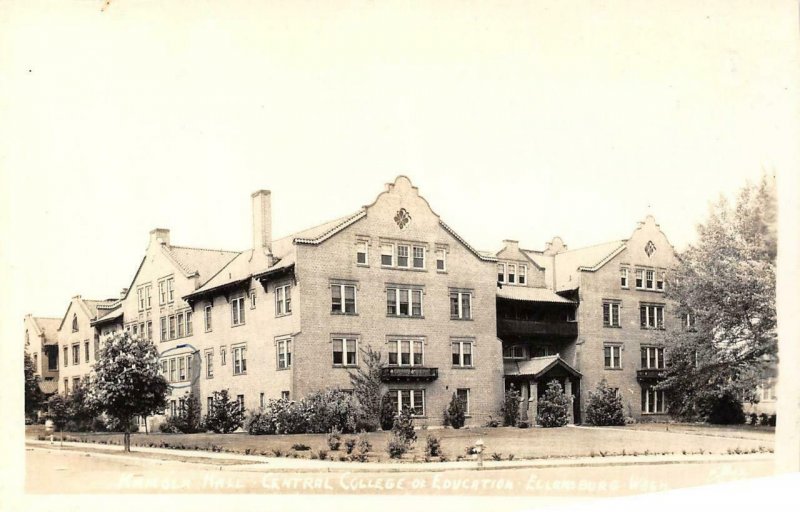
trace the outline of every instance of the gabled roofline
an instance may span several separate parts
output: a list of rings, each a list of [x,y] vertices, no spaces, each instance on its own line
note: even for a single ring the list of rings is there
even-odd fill
[[[581,266],[580,265],[577,270],[582,271],[595,272],[601,268],[624,250],[627,249],[627,241],[623,241],[620,246],[605,257],[593,267]]]
[[[463,245],[471,252],[481,260],[491,262],[497,262],[498,260],[496,256],[488,256],[483,254],[478,251],[467,242],[459,235],[449,226],[445,222],[440,219],[439,222],[440,226],[442,227],[458,241]]]
[[[354,224],[366,216],[366,209],[363,208],[355,214],[346,219],[341,223],[319,236],[315,238],[293,238],[293,244],[314,245],[318,245],[348,227]]]

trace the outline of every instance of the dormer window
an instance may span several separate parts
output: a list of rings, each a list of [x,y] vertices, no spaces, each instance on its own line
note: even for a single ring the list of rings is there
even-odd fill
[[[526,284],[527,265],[519,265],[518,282],[518,283],[522,285]]]
[[[509,284],[514,284],[516,281],[516,265],[514,264],[508,264],[507,268],[508,268],[507,280]]]
[[[72,332],[76,332],[79,330],[77,316],[76,314],[73,315],[72,326]]]

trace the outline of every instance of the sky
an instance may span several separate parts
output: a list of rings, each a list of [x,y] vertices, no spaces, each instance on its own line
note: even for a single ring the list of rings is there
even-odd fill
[[[250,192],[270,188],[276,238],[355,211],[372,200],[400,173],[408,176],[439,215],[474,247],[497,251],[505,239],[517,239],[524,248],[539,249],[556,234],[572,248],[628,237],[645,215],[652,214],[679,251],[694,240],[696,225],[706,219],[709,201],[731,194],[766,171],[777,174],[781,205],[780,259],[794,261],[793,280],[778,279],[781,328],[796,334],[798,314],[786,315],[780,290],[797,293],[797,237],[800,122],[798,8],[795,0],[511,1],[346,1],[74,0],[69,2],[0,0],[0,297],[0,371],[4,404],[22,397],[21,361],[24,314],[62,317],[71,297],[111,298],[130,283],[154,227],[169,228],[174,245],[242,250],[251,246]],[[22,458],[22,426],[3,421],[0,436]],[[0,482],[21,484],[22,471],[0,470]]]
[[[732,193],[764,172],[795,171],[798,161],[797,20],[791,2],[518,2],[194,2],[111,1],[68,2],[7,2],[0,16],[0,159],[4,280],[14,290],[3,310],[21,331],[23,315],[62,316],[71,297],[112,298],[131,281],[154,227],[169,228],[175,245],[243,250],[251,245],[250,192],[271,189],[274,233],[277,238],[352,212],[371,201],[400,173],[408,176],[439,215],[471,244],[482,250],[499,250],[503,239],[516,239],[527,249],[540,249],[556,234],[572,248],[628,237],[645,216],[652,213],[676,248],[685,249],[708,212],[709,201]]]

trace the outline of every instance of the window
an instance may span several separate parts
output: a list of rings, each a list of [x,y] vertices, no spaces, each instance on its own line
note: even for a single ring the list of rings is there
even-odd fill
[[[174,300],[174,278],[169,277],[166,281],[167,287],[167,296],[168,302],[173,302]]]
[[[450,315],[451,319],[471,319],[471,301],[472,295],[470,292],[454,291],[450,291]]]
[[[664,329],[664,306],[662,305],[642,304],[644,305],[640,305],[640,326],[644,329]]]
[[[608,345],[604,345],[604,364],[606,369],[621,369],[622,367],[621,355],[622,347],[621,345],[610,345],[606,344]]]
[[[255,290],[251,290],[249,294],[250,302],[250,309],[255,309],[256,307],[256,294]]]
[[[656,288],[659,292],[664,290],[665,274],[664,272],[659,272],[657,276],[656,283]]]
[[[281,399],[284,400],[290,400],[290,392],[288,391],[282,391],[281,394]]]
[[[286,369],[291,367],[291,339],[286,339],[282,340],[277,340],[277,365],[278,369]]]
[[[159,294],[159,304],[162,305],[166,304],[166,296],[167,298],[166,291],[166,283],[163,279],[158,282]]]
[[[409,409],[412,416],[425,416],[425,390],[419,389],[397,389],[391,390],[391,388],[388,392],[393,408],[400,412],[404,409]]]
[[[368,247],[369,245],[367,241],[358,241],[356,245],[356,263],[359,265],[368,266]]]
[[[212,305],[207,305],[204,309],[205,332],[209,332],[212,331]]]
[[[473,367],[473,342],[460,340],[451,342],[452,350],[452,365],[455,367]]]
[[[425,248],[423,247],[413,246],[413,267],[417,269],[425,269]]]
[[[644,287],[644,270],[640,269],[636,269],[635,274],[635,287],[638,289],[643,289]]]
[[[177,337],[180,338],[184,336],[185,334],[184,313],[179,313],[176,315],[177,331]]]
[[[394,249],[393,245],[389,244],[381,244],[381,265],[384,266],[389,266],[389,267],[393,266],[394,258],[393,260]]]
[[[79,386],[80,384],[80,378],[78,377],[74,377],[73,380],[73,386],[72,388],[74,392]]]
[[[205,357],[206,355],[206,378],[214,378],[213,350],[211,350],[206,352]]]
[[[436,249],[436,267],[437,271],[442,272],[446,271],[446,249]]]
[[[147,330],[147,339],[152,341],[153,337],[153,325],[152,320],[148,320],[146,324]]]
[[[508,264],[507,267],[507,282],[510,284],[514,284],[516,281],[516,264]]]
[[[503,349],[503,359],[525,359],[524,347],[520,345],[512,345],[510,346],[505,346]]]
[[[456,395],[459,400],[463,403],[465,415],[470,416],[470,402],[469,398],[470,394],[470,388],[460,388],[456,390]]]
[[[235,326],[241,325],[245,323],[244,297],[239,297],[235,298],[231,301],[232,325]]]
[[[332,303],[331,304],[331,312],[341,314],[356,314],[356,289],[355,285],[337,284],[331,284]]]
[[[548,356],[559,355],[559,353],[553,346],[549,345],[541,345],[537,344],[532,348],[532,352],[531,357],[544,357]]]
[[[179,358],[178,359],[178,377],[179,381],[183,381],[187,380],[186,367],[186,363],[185,358],[181,357]]]
[[[152,305],[151,298],[152,285],[151,284],[147,284],[144,288],[145,300],[145,309],[150,309]]]
[[[650,386],[642,388],[642,413],[662,413],[666,412],[666,407],[665,392],[662,390],[657,390]]]
[[[620,327],[620,303],[612,301],[603,301],[603,323],[604,327]]]
[[[397,245],[397,266],[405,268],[409,267],[409,245]]]
[[[176,319],[174,315],[172,315],[168,317],[169,323],[169,338],[167,339],[175,339],[176,335]]]
[[[84,342],[84,350],[85,362],[88,363],[90,362],[90,351],[89,342],[88,340]]]
[[[518,283],[522,285],[526,284],[527,270],[527,266],[525,265],[519,265]]]
[[[97,361],[99,357],[100,349],[100,343],[99,334],[95,334],[94,341],[94,360]]]
[[[192,311],[186,311],[185,314],[185,330],[186,336],[191,336],[193,332],[192,321],[192,315],[193,317]]]
[[[245,410],[244,395],[240,395],[242,394],[238,395],[237,396],[237,402],[239,405],[240,410],[244,412]]]
[[[499,283],[505,283],[505,264],[503,263],[498,263],[497,267],[497,271],[498,277],[497,279]]]
[[[68,347],[64,346],[63,349],[63,359],[64,367],[67,367],[68,365]]]
[[[72,365],[76,365],[80,364],[80,355],[79,353],[80,349],[79,344],[74,344],[72,347]]]
[[[624,267],[620,269],[620,286],[623,288],[627,288],[629,287],[628,282],[628,275],[629,269]]]
[[[275,288],[276,310],[276,316],[287,315],[291,313],[291,285],[286,285]]]
[[[262,409],[265,405],[265,393],[263,392],[261,392],[259,398],[259,405]]]
[[[338,366],[357,366],[357,340],[352,338],[333,338],[333,365]]]
[[[422,317],[423,313],[422,304],[422,289],[399,288],[389,287],[387,290],[387,316],[394,316]]]
[[[768,402],[776,400],[776,395],[775,391],[776,383],[774,378],[770,377],[771,378],[764,378],[760,379],[759,390],[759,394],[761,402]]]
[[[208,398],[207,396],[207,413],[211,413],[211,412],[213,408],[213,397],[209,396]]]
[[[222,366],[226,365],[226,356],[227,354],[225,345],[220,348],[220,365]]]
[[[67,394],[69,389],[68,382],[69,382],[67,378],[65,378],[64,381],[64,393]]]
[[[145,302],[144,289],[143,287],[139,287],[138,289],[137,287],[137,294],[138,310],[142,312],[145,308]]]
[[[684,325],[685,329],[691,331],[695,329],[695,317],[692,313],[687,313],[684,317]]]
[[[165,317],[161,317],[160,319],[161,333],[161,341],[165,341],[168,339],[167,332],[167,318]]]
[[[72,332],[76,332],[79,330],[77,316],[76,314],[73,315],[72,324]]]
[[[173,358],[169,360],[169,381],[171,382],[175,382],[176,378],[176,360],[177,359]]]
[[[424,364],[424,359],[423,340],[419,339],[389,340],[389,345],[388,364],[391,366],[420,366]]]
[[[237,347],[232,347],[233,365],[233,374],[238,375],[246,373],[246,346],[239,346]]]
[[[664,348],[658,347],[641,347],[641,369],[665,369]]]
[[[645,273],[645,288],[650,289],[654,289],[654,280],[655,272],[652,270],[646,270]]]
[[[34,353],[33,356],[33,361],[34,371],[37,372],[38,372],[38,353]]]

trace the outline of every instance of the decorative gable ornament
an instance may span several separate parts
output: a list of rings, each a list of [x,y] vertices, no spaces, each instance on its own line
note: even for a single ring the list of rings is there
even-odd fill
[[[648,257],[651,257],[654,252],[656,251],[656,247],[654,243],[652,241],[648,241],[644,249]]]
[[[411,221],[411,216],[405,208],[401,208],[394,217],[394,220],[398,226],[401,230],[405,228]]]

